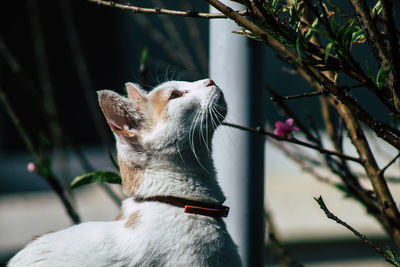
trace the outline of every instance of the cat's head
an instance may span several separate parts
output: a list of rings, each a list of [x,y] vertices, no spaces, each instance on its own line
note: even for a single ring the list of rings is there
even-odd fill
[[[116,137],[119,156],[128,161],[132,161],[139,166],[146,167],[149,161],[159,157],[171,156],[191,150],[197,150],[210,147],[211,139],[215,129],[225,117],[227,112],[226,103],[222,92],[210,78],[194,82],[170,81],[158,86],[148,93],[135,84],[127,83],[126,88],[129,97],[124,97],[112,91],[104,90],[98,92],[100,105],[108,123]]]

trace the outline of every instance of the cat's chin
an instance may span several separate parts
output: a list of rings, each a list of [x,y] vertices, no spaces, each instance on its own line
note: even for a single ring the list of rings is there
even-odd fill
[[[217,92],[218,92],[216,95],[214,100],[212,104],[211,112],[213,113],[212,116],[214,116],[218,126],[220,125],[222,121],[226,118],[227,112],[227,104],[224,97],[223,92],[218,88],[216,88]]]

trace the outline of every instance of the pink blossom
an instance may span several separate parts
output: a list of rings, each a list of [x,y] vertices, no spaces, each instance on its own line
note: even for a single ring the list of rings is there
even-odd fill
[[[327,18],[329,18],[333,16],[334,14],[335,16],[335,12],[331,11],[328,11],[327,16]]]
[[[289,118],[284,122],[278,121],[275,123],[275,127],[274,134],[283,137],[290,138],[292,135],[292,133],[299,130],[296,126],[293,126],[293,118]]]
[[[35,172],[36,171],[36,167],[34,163],[32,162],[30,162],[29,164],[28,162],[27,169],[29,172]]]

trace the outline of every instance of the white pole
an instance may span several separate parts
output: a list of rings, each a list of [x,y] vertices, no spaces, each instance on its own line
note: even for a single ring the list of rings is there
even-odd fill
[[[214,157],[220,184],[227,198],[225,204],[232,208],[226,221],[228,230],[238,247],[244,266],[262,266],[263,258],[263,238],[264,234],[263,221],[263,146],[263,138],[259,138],[242,131],[222,126],[216,133],[213,146],[214,150]],[[223,91],[228,105],[228,113],[227,120],[234,123],[250,126],[255,123],[254,102],[255,96],[252,70],[251,66],[257,56],[251,48],[248,40],[243,36],[231,33],[241,28],[229,20],[218,19],[210,21],[210,76]],[[244,7],[228,1],[223,1],[233,9],[241,9]],[[219,12],[211,7],[210,12]]]

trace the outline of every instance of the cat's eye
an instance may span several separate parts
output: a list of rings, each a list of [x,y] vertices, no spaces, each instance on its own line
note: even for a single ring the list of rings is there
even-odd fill
[[[183,96],[183,92],[177,90],[173,90],[175,91],[172,91],[169,97],[169,100],[175,99],[180,97]]]

